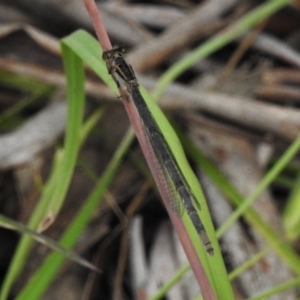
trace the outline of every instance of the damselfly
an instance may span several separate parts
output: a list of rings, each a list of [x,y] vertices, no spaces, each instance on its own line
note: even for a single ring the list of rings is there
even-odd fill
[[[128,101],[132,101],[136,108],[141,119],[144,128],[145,134],[153,150],[156,160],[160,163],[169,184],[169,188],[172,194],[170,205],[172,209],[178,216],[182,216],[185,207],[186,211],[202,241],[204,247],[210,255],[214,254],[213,248],[204,228],[203,224],[198,215],[196,207],[200,210],[200,206],[195,197],[178,164],[161,130],[149,109],[140,91],[138,82],[132,67],[127,64],[123,56],[127,52],[125,47],[119,47],[108,51],[104,52],[102,58],[106,61],[109,72],[119,88],[123,93]]]

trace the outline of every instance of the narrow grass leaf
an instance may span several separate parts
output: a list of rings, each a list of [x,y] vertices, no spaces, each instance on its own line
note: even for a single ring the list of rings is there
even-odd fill
[[[36,232],[36,231],[32,230],[24,225],[0,214],[0,225],[4,227],[9,229],[18,231],[21,233],[29,235],[31,238],[47,246],[54,251],[61,254],[67,258],[71,259],[79,264],[88,268],[94,271],[98,271],[98,269],[86,260],[82,258],[74,252],[61,246],[61,245],[46,236]]]
[[[292,0],[272,0],[258,7],[241,18],[232,25],[224,30],[201,45],[193,51],[186,57],[174,64],[160,79],[153,94],[153,98],[157,99],[161,96],[166,87],[172,82],[181,74],[201,59],[202,59],[213,53],[239,37],[252,27],[264,20],[277,11],[292,2]]]
[[[300,172],[299,172],[293,188],[284,211],[283,216],[283,222],[287,237],[289,240],[294,241],[300,234]]]
[[[255,300],[270,299],[270,297],[271,297],[287,290],[291,288],[299,286],[300,282],[300,278],[298,277],[282,284],[280,284],[273,288],[258,295],[257,295],[247,299],[250,300]]]

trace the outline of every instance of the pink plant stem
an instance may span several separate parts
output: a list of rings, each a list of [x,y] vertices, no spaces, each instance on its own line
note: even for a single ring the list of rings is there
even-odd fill
[[[94,28],[99,41],[101,45],[103,50],[106,51],[112,49],[112,46],[106,30],[102,21],[102,19],[94,0],[84,0],[85,5],[93,23]]]

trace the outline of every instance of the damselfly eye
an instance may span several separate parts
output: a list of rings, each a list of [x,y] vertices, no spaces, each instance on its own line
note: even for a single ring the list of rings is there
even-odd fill
[[[127,53],[128,52],[126,47],[121,47],[121,49],[120,49],[123,54]]]
[[[103,52],[102,57],[102,59],[106,61],[110,59],[112,56],[113,55],[109,52]]]

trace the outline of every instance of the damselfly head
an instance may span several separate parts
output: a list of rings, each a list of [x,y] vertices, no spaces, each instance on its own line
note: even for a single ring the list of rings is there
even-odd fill
[[[128,52],[127,48],[123,46],[119,46],[107,51],[104,51],[102,55],[102,59],[105,61],[109,61],[108,60],[123,56],[125,54]]]

